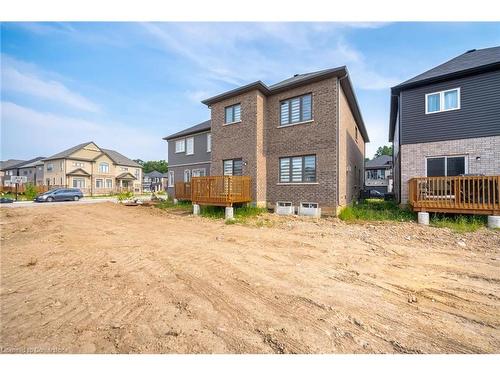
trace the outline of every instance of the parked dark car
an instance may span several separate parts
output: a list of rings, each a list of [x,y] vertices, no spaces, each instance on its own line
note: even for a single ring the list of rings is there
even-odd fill
[[[384,198],[384,194],[379,192],[378,190],[372,189],[365,189],[361,191],[361,199],[365,199],[374,198],[382,199]]]
[[[14,201],[13,199],[4,197],[1,197],[0,199],[0,203],[13,203]]]
[[[83,194],[80,189],[74,188],[57,188],[48,191],[42,194],[39,194],[33,201],[40,202],[66,201],[77,201],[83,197]]]

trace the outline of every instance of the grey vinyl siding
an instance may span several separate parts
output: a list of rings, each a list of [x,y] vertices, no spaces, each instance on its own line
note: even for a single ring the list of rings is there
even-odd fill
[[[400,144],[409,144],[461,139],[494,136],[500,135],[500,70],[438,83],[403,91],[401,95],[402,100],[401,107],[401,125]],[[425,114],[425,94],[455,88],[460,88],[460,109],[430,114]]]
[[[204,168],[207,176],[209,176],[211,171],[211,163],[207,163],[203,164],[199,164],[191,165],[176,167],[169,167],[169,171],[174,171],[174,185],[178,182],[184,182],[184,170],[190,170],[192,174],[192,169],[197,169]],[[168,179],[166,183],[168,194],[175,198],[175,187],[168,187]]]
[[[203,133],[195,134],[170,140],[168,142],[168,161],[169,165],[179,165],[195,163],[208,162],[211,160],[211,152],[207,152],[207,137],[208,131]],[[194,137],[194,154],[190,155],[186,155],[186,152],[180,153],[175,153],[175,142],[178,140],[190,138],[190,137]]]

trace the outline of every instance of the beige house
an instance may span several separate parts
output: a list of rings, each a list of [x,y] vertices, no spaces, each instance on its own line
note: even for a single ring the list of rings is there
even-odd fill
[[[43,160],[45,185],[57,187],[58,186],[80,188],[85,195],[100,195],[123,191],[142,192],[142,166],[114,150],[100,148],[93,142],[86,142],[51,156]]]

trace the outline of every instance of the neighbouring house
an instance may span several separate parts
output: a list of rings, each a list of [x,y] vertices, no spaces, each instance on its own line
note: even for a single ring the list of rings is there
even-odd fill
[[[381,156],[373,158],[375,159],[365,161],[365,189],[371,189],[376,190],[383,194],[392,192],[393,183],[392,178],[392,156],[385,155],[381,155]]]
[[[44,173],[45,185],[57,187],[58,186],[80,188],[85,195],[100,195],[123,191],[142,192],[142,166],[117,151],[101,148],[93,142],[85,142],[44,159]]]
[[[11,186],[10,177],[13,176],[25,176],[27,180],[27,183],[38,185],[43,184],[43,161],[44,157],[37,157],[26,161],[10,159],[2,163],[1,169],[2,175],[2,186]]]
[[[44,163],[43,161],[44,157],[39,157],[33,160],[35,161],[30,161],[18,167],[19,171],[18,170],[19,176],[27,176],[27,182],[38,186],[44,184]]]
[[[168,142],[168,160],[167,185],[167,190],[170,196],[175,196],[175,183],[189,183],[192,176],[198,177],[210,175],[211,165],[211,121],[208,120],[171,135],[163,138]]]
[[[402,204],[409,203],[418,210],[431,206],[435,208],[431,211],[456,212],[470,212],[470,208],[498,207],[498,185],[500,180],[491,176],[500,176],[500,46],[469,51],[400,84],[391,89],[389,140],[393,142],[394,190],[397,200]],[[473,177],[469,175],[490,176],[487,178]]]
[[[338,208],[346,205],[357,198],[364,184],[364,166],[365,144],[369,139],[346,67],[341,67],[311,73],[299,74],[270,86],[258,81],[201,101],[211,109],[211,120],[181,132],[165,138],[169,143],[169,164],[172,170],[174,181],[178,181],[177,172],[188,182],[188,172],[181,170],[194,168],[193,162],[199,162],[211,176],[250,176],[250,199],[256,205],[271,208],[282,205],[309,208],[321,208],[323,213],[337,213]],[[197,151],[196,142],[197,137],[209,143],[210,147],[199,146],[200,160],[195,157]],[[194,148],[188,145],[187,136],[191,137]]]
[[[17,170],[16,166],[19,164],[27,162],[25,160],[13,159],[7,159],[9,160],[1,161],[0,164],[0,173],[1,185],[4,186],[8,186],[10,183],[10,176],[13,175],[11,176],[17,175]]]
[[[144,173],[143,182],[143,192],[157,192],[166,190],[166,186],[164,184],[165,176],[166,174],[161,173],[155,170],[148,173]]]

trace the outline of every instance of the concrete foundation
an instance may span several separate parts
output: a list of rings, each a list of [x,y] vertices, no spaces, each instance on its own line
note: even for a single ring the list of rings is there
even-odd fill
[[[173,199],[173,202],[174,204],[178,204],[178,200],[177,199]]]
[[[193,204],[193,215],[197,215],[196,216],[200,215],[200,206],[197,204]]]
[[[492,229],[496,229],[500,228],[500,216],[488,216],[488,227]]]
[[[225,210],[225,219],[228,220],[233,220],[234,218],[234,211],[233,207],[226,207]]]
[[[422,225],[429,225],[429,213],[427,212],[418,212],[418,223]]]

